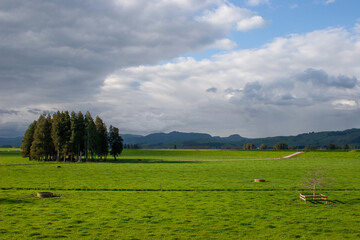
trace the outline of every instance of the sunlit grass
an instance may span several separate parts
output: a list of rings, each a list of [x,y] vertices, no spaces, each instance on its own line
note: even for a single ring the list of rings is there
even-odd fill
[[[66,163],[0,166],[0,225],[1,239],[52,239],[56,238],[81,239],[291,239],[295,238],[306,239],[356,239],[360,237],[360,187],[359,183],[360,161],[357,154],[353,155],[344,152],[331,159],[331,153],[305,153],[293,159],[278,159],[293,152],[270,151],[172,150],[126,150],[118,163],[109,158],[107,163]],[[321,166],[331,179],[331,184],[320,192],[329,196],[329,204],[305,203],[299,200],[299,193],[303,191],[301,184],[303,176],[313,169]],[[14,154],[0,152],[0,161],[8,164],[29,161],[20,157],[19,152]],[[60,197],[41,199],[35,197],[37,191],[52,191]],[[266,183],[254,183],[253,178],[266,178]]]
[[[55,238],[126,239],[239,239],[245,238],[284,239],[300,238],[309,239],[342,239],[346,238],[355,239],[360,236],[360,207],[359,194],[347,192],[331,192],[332,198],[341,199],[341,202],[334,202],[327,205],[323,204],[305,204],[299,201],[297,192],[260,192],[256,191],[244,192],[105,192],[101,191],[93,192],[57,191],[60,197],[49,199],[35,199],[33,191],[0,191],[0,202],[2,206],[0,211],[2,218],[0,230],[3,239]]]

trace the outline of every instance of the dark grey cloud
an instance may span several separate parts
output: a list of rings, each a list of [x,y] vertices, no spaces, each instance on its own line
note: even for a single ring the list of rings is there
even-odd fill
[[[28,124],[19,124],[15,122],[6,122],[8,123],[4,123],[0,124],[0,137],[8,138],[17,137],[23,136],[25,131],[28,126]]]
[[[244,88],[243,91],[244,98],[249,99],[254,99],[260,101],[261,101],[264,99],[263,94],[262,88],[263,88],[262,84],[261,84],[258,82],[249,82],[251,83],[247,83]]]
[[[356,77],[349,77],[344,75],[340,75],[336,77],[331,76],[322,70],[316,70],[310,68],[301,73],[279,80],[265,82],[261,83],[257,81],[255,82],[247,82],[242,91],[230,91],[229,89],[225,90],[225,93],[232,93],[231,102],[238,104],[249,104],[247,105],[259,104],[279,106],[307,106],[316,105],[324,103],[336,102],[336,99],[339,99],[346,89],[353,89],[357,86],[359,82]],[[347,96],[345,97],[350,101],[354,101],[356,100],[355,96]],[[312,85],[307,85],[306,83],[310,83]]]
[[[34,108],[30,109],[28,109],[27,112],[32,114],[38,116],[42,114],[54,114],[57,110],[58,109],[49,110],[45,110]]]
[[[23,0],[19,1],[3,0],[0,4],[0,33],[1,37],[0,46],[0,81],[1,85],[0,94],[5,102],[10,102],[14,106],[22,106],[24,102],[38,104],[45,102],[49,104],[74,102],[79,101],[90,101],[93,95],[97,93],[105,77],[116,69],[135,65],[154,64],[166,59],[170,59],[182,53],[198,49],[210,44],[225,36],[227,30],[218,25],[196,20],[196,16],[202,13],[207,7],[216,6],[214,1],[194,2],[191,6],[178,2],[167,2],[141,1],[125,2],[112,0],[108,1],[55,1],[39,0],[31,1]]]
[[[215,87],[210,87],[212,88],[208,88],[206,91],[206,92],[215,93],[216,93],[218,89]]]
[[[232,22],[223,22],[199,21],[200,17],[229,3],[221,0],[191,1],[152,1],[148,0],[126,1],[110,0],[106,1],[98,0],[87,1],[77,0],[33,0],[1,0],[0,5],[0,109],[14,109],[23,112],[21,117],[30,122],[43,113],[50,113],[57,110],[66,110],[84,111],[91,110],[94,115],[99,114],[107,109],[107,104],[98,103],[97,97],[106,78],[115,72],[127,67],[154,64],[171,59],[185,53],[202,49],[206,46],[210,46],[225,38],[230,29]],[[129,89],[139,91],[143,82],[152,81],[151,74],[141,79],[137,79],[128,84]],[[2,119],[1,125],[15,121],[21,127],[25,122],[8,116]],[[14,114],[16,113],[3,110],[2,114]],[[229,4],[228,8],[236,7]]]
[[[35,115],[40,115],[43,111],[43,110],[35,108],[31,108],[33,109],[28,109],[27,112],[28,112]]]
[[[242,90],[233,88],[230,87],[230,88],[225,89],[224,93],[227,94],[234,94],[242,92]]]
[[[4,109],[0,109],[0,115],[5,114],[12,114],[16,115],[20,112],[19,111],[13,110]]]
[[[309,82],[313,84],[314,85],[328,87],[346,88],[351,89],[357,86],[359,83],[358,79],[355,77],[350,77],[342,75],[336,76],[338,77],[333,76],[329,76],[325,71],[316,69],[308,68],[310,69],[305,70],[304,73],[299,74],[296,79],[299,81],[304,82]]]

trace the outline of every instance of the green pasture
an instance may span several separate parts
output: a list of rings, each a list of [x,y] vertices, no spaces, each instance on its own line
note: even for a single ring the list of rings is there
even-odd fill
[[[0,151],[0,235],[3,239],[187,239],[360,239],[360,152],[307,152],[291,159],[279,159],[294,152],[221,150],[125,150],[118,161],[109,157],[107,162],[97,163],[38,163],[21,158],[19,152]],[[310,171],[321,166],[328,177],[329,185],[320,191],[328,196],[330,203],[305,203],[299,200],[299,193],[304,191],[301,185],[303,177]],[[35,196],[38,191],[51,191],[58,195],[54,198],[40,199]],[[266,183],[254,183],[253,178],[266,178]]]
[[[20,157],[21,155],[20,149],[16,148],[0,148],[0,165],[7,164],[26,164],[30,163],[28,159]]]
[[[212,161],[210,160],[218,161],[225,160],[266,159],[274,159],[282,157],[288,155],[293,152],[285,151],[251,151],[235,150],[197,149],[196,150],[190,149],[183,149],[179,150],[173,149],[140,149],[138,150],[125,150],[121,156],[121,160],[132,159],[143,159],[154,160],[177,161],[175,160],[184,161],[189,161],[193,160],[198,161]]]

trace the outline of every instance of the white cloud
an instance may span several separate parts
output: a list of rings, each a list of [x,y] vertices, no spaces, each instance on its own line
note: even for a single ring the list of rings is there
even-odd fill
[[[213,48],[218,49],[229,50],[233,49],[237,47],[237,43],[233,41],[232,41],[229,39],[222,39],[215,41],[215,42],[207,47],[208,48]]]
[[[199,22],[207,22],[215,25],[219,25],[226,29],[234,28],[240,31],[246,31],[257,28],[262,27],[266,25],[266,21],[260,16],[256,15],[248,9],[240,8],[236,6],[232,5],[224,5],[213,11],[208,11],[205,15],[198,18]]]
[[[237,24],[237,29],[241,31],[247,31],[252,29],[259,28],[266,26],[267,23],[266,22],[261,16],[253,16],[253,17],[239,21]]]
[[[263,4],[269,4],[269,0],[247,0],[247,4],[251,6],[257,6]]]
[[[197,61],[191,58],[182,58],[172,63],[161,65],[133,67],[122,69],[106,79],[98,98],[112,110],[102,113],[109,118],[115,116],[111,121],[129,131],[169,131],[173,130],[188,131],[202,131],[225,135],[235,133],[250,137],[255,137],[304,132],[314,128],[322,130],[339,129],[339,111],[348,110],[346,114],[342,112],[344,126],[360,127],[357,118],[360,108],[358,104],[360,71],[357,64],[360,59],[360,44],[351,34],[342,28],[310,32],[303,35],[292,35],[286,38],[279,38],[257,50],[239,50],[215,56],[211,59]]]
[[[337,0],[325,0],[324,3],[326,5],[330,4],[335,2]]]
[[[332,103],[336,108],[341,109],[347,109],[352,110],[350,109],[358,108],[358,105],[356,101],[354,100],[341,99],[337,100],[334,100]]]
[[[354,33],[360,36],[360,23],[358,20],[358,23],[356,23],[353,29]]]

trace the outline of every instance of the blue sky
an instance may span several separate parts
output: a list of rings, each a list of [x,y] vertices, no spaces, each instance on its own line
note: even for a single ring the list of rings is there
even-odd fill
[[[342,130],[350,128],[360,128],[358,117],[360,113],[360,13],[360,0],[304,0],[300,1],[260,0],[166,0],[51,1],[1,0],[0,8],[0,137],[13,137],[22,135],[29,124],[44,112],[53,112],[59,110],[90,111],[94,116],[99,115],[107,123],[118,127],[122,133],[145,134],[170,131],[203,132],[223,136],[239,134],[245,137],[262,137],[282,135],[295,135],[304,132]]]
[[[239,49],[258,48],[278,37],[283,37],[292,34],[301,34],[320,29],[332,27],[343,27],[351,31],[356,23],[360,22],[360,16],[359,12],[360,6],[360,1],[352,0],[339,0],[327,3],[325,0],[288,0],[274,0],[270,1],[264,1],[258,5],[254,6],[249,5],[246,1],[228,1],[240,7],[248,8],[262,16],[268,23],[265,27],[244,32],[242,31],[232,31],[228,33],[228,38],[237,43]],[[194,53],[183,54],[186,56],[192,56],[197,59],[208,58],[220,51],[212,48],[211,50]]]

